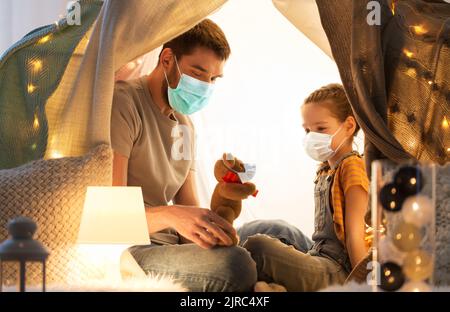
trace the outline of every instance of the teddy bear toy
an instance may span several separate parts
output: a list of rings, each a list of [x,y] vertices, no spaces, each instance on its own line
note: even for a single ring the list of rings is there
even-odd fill
[[[224,153],[221,159],[215,163],[214,174],[218,182],[214,190],[211,200],[210,209],[226,220],[231,224],[240,215],[242,207],[242,200],[247,198],[251,195],[255,197],[258,192],[254,183],[249,182],[255,174],[255,166],[249,164],[245,164],[231,154]],[[231,234],[230,237],[235,245],[238,243],[238,237],[233,237]]]

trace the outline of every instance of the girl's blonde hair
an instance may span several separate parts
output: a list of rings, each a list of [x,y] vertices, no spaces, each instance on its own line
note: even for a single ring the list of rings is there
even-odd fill
[[[357,122],[350,104],[347,97],[344,89],[341,84],[333,83],[334,84],[329,84],[318,89],[311,93],[305,100],[303,105],[314,103],[318,103],[323,104],[326,102],[327,107],[335,118],[344,123],[347,117],[351,116],[355,118],[356,126],[354,136],[356,136],[360,128]]]

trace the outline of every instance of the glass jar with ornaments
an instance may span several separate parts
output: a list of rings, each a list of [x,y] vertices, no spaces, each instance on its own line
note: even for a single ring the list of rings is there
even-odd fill
[[[433,284],[433,276],[435,248],[435,192],[436,168],[434,164],[426,163],[406,162],[399,164],[386,160],[377,160],[372,163],[371,190],[371,198],[372,226],[374,230],[373,244],[372,285],[374,291],[430,291]]]

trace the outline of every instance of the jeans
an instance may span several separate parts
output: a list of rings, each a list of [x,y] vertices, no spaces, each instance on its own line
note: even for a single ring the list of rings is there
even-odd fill
[[[258,234],[265,234],[271,237],[279,239],[283,243],[287,245],[292,245],[295,249],[306,253],[312,247],[313,243],[311,239],[305,235],[297,228],[282,220],[258,220],[246,223],[237,230],[240,240],[241,247],[249,237]]]
[[[238,231],[240,238],[240,244],[250,252],[257,265],[258,281],[272,282],[283,285],[289,291],[316,291],[327,287],[334,284],[342,284],[347,277],[347,273],[344,268],[335,261],[324,256],[308,254],[308,252],[313,242],[299,230],[293,226],[283,221],[279,220],[269,221],[262,220],[260,221],[254,221],[243,225]]]
[[[257,279],[256,265],[251,257],[249,252],[243,248],[238,246],[228,247],[217,247],[207,250],[193,244],[169,245],[160,245],[153,243],[150,245],[139,245],[128,248],[130,252],[145,273],[155,276],[162,276],[170,278],[174,281],[180,283],[190,291],[201,292],[233,292],[252,291]]]
[[[303,272],[298,268],[302,265],[300,257],[308,251],[313,244],[311,240],[295,227],[281,220],[258,220],[245,224],[237,230],[240,240],[240,246],[226,247],[218,247],[208,250],[202,248],[194,244],[170,245],[161,245],[157,244],[132,246],[128,249],[137,262],[147,274],[167,276],[172,278],[191,291],[210,291],[214,292],[245,291],[252,291],[257,279],[270,282],[276,282],[285,286],[290,290],[310,290],[334,281],[333,277],[328,281],[315,276],[311,270],[307,278],[321,280],[319,284],[313,281],[305,279],[303,283],[298,283],[299,275]],[[332,261],[321,257],[313,257],[308,255],[307,257],[316,259],[319,264],[318,270],[339,271]],[[281,258],[281,262],[277,261],[278,253]],[[311,287],[307,287],[306,283],[310,283]],[[288,261],[288,265],[283,264]],[[286,254],[285,250],[289,250]]]

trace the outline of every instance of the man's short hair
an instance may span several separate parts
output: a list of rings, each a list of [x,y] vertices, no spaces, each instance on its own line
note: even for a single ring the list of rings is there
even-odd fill
[[[179,60],[184,55],[188,55],[192,53],[195,48],[200,47],[211,49],[217,56],[223,60],[227,60],[231,53],[231,49],[224,33],[218,25],[209,19],[205,19],[191,29],[177,37],[164,44],[162,49],[170,48]]]

